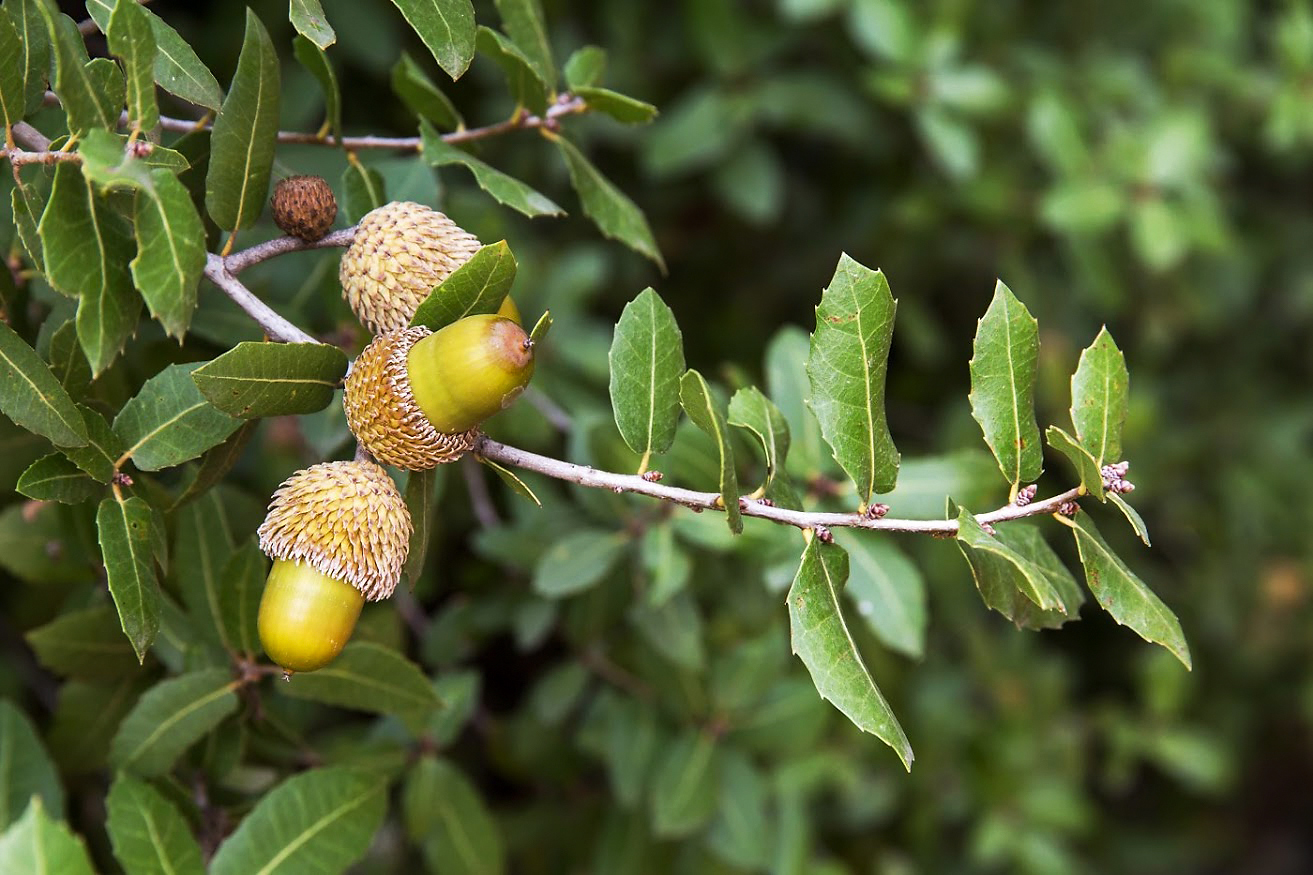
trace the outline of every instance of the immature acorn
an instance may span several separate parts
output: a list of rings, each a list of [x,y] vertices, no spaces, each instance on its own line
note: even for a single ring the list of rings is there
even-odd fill
[[[519,325],[505,317],[491,314],[465,317],[434,332],[422,326],[381,334],[355,360],[345,382],[344,405],[349,427],[363,447],[380,461],[403,469],[422,470],[457,459],[475,445],[481,422],[513,403],[527,385],[534,370],[533,342]]]
[[[276,185],[271,201],[271,211],[275,224],[286,233],[308,242],[317,241],[327,234],[337,216],[337,204],[331,188],[323,178],[319,176],[302,175],[285,178]]]
[[[407,556],[412,525],[404,499],[383,467],[368,461],[337,461],[318,464],[293,474],[274,492],[267,516],[258,531],[260,548],[274,560],[261,601],[258,617],[258,633],[266,654],[288,672],[309,672],[326,666],[341,652],[351,635],[364,602],[382,600],[393,594]]]

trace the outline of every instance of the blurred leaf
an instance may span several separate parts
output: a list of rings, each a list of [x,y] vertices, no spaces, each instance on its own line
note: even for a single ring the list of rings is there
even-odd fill
[[[750,386],[738,390],[729,401],[727,424],[746,428],[757,436],[762,445],[767,466],[766,479],[762,487],[763,491],[770,486],[776,474],[785,464],[790,443],[790,436],[788,423],[779,409],[755,387]]]
[[[110,759],[113,765],[143,777],[153,777],[167,773],[185,750],[217,726],[225,718],[237,710],[239,702],[235,691],[239,685],[225,667],[191,672],[159,682],[144,694],[120,725],[111,745]]]
[[[632,699],[609,695],[597,699],[587,725],[581,732],[580,745],[598,754],[607,766],[610,788],[619,804],[628,808],[634,808],[642,796],[662,740],[651,706]],[[596,735],[583,736],[591,729]]]
[[[1108,500],[1121,511],[1137,535],[1147,548],[1151,543],[1146,523],[1137,511],[1119,493],[1109,492],[1107,496]]]
[[[811,389],[806,370],[810,342],[806,333],[795,326],[786,326],[778,331],[767,347],[764,366],[769,397],[777,404],[789,425],[793,463],[788,466],[788,471],[805,480],[819,473],[823,457],[823,439],[820,426],[810,404]]]
[[[926,622],[926,599],[925,584],[920,570],[891,542],[880,536],[858,531],[853,538],[845,538],[844,545],[850,557],[851,572],[845,590],[859,614],[883,644],[910,657],[921,658],[924,654]]]
[[[562,598],[580,593],[590,588],[603,578],[620,557],[628,545],[627,539],[621,533],[587,529],[572,532],[558,541],[543,554],[534,572],[532,585],[535,593],[550,598]]]
[[[1078,441],[1058,426],[1049,426],[1046,432],[1047,443],[1071,462],[1087,492],[1101,501],[1106,501],[1106,497],[1100,465]]]
[[[57,772],[28,717],[7,700],[0,699],[0,834],[18,820],[33,799],[39,799],[55,817],[62,817],[63,805],[63,792]]]
[[[140,470],[153,471],[178,465],[201,454],[221,442],[240,427],[241,422],[210,405],[201,394],[191,374],[204,363],[172,364],[146,382],[136,396],[126,403],[113,422],[114,431],[128,447],[127,454]]]
[[[778,219],[785,203],[786,174],[781,161],[774,151],[762,142],[748,143],[718,166],[712,180],[719,198],[748,222],[763,225]]]
[[[584,101],[591,110],[603,113],[624,124],[644,124],[652,121],[657,115],[657,108],[651,104],[609,89],[591,86],[576,86],[573,93]]]
[[[106,825],[116,858],[132,875],[203,875],[204,869],[200,848],[193,836],[190,824],[169,800],[147,783],[127,774],[116,775],[106,800]]]
[[[1163,271],[1176,267],[1189,251],[1188,232],[1175,210],[1159,196],[1136,202],[1131,208],[1129,228],[1132,242],[1139,257],[1147,266],[1156,271]]]
[[[169,25],[147,9],[147,15],[157,47],[154,68],[155,81],[165,90],[186,101],[213,110],[219,110],[224,99],[223,92],[213,75],[186,41]],[[107,31],[113,8],[112,0],[86,0],[87,11],[102,32]]]
[[[75,319],[70,319],[53,332],[47,357],[52,372],[68,394],[74,398],[80,398],[85,394],[92,381],[90,367],[77,339]]]
[[[135,0],[116,0],[106,33],[110,51],[121,59],[126,76],[126,93],[129,121],[136,130],[151,131],[159,122],[159,111],[155,93],[154,66],[157,53],[156,43],[148,12]]]
[[[1089,156],[1076,115],[1070,102],[1066,100],[1056,91],[1042,91],[1031,103],[1026,120],[1027,132],[1039,155],[1056,170],[1068,175],[1074,174],[1088,164]]]
[[[454,80],[460,78],[469,66],[475,52],[476,27],[474,11],[470,0],[391,0],[431,52],[441,68]]]
[[[101,681],[116,679],[136,671],[139,664],[131,643],[123,634],[116,612],[108,607],[96,607],[60,615],[50,622],[27,633],[25,638],[42,667],[58,675]]]
[[[915,112],[914,119],[920,134],[933,156],[947,174],[957,180],[964,180],[976,175],[979,169],[980,142],[973,128],[963,120],[945,111],[930,107]]]
[[[47,737],[49,747],[63,773],[71,775],[82,774],[103,768],[106,764],[112,738],[120,722],[133,705],[145,685],[141,672],[134,672],[111,682],[70,680],[61,685],[58,701]],[[132,670],[137,667],[135,655],[117,627],[117,619],[113,617],[112,632],[122,643]]]
[[[600,82],[606,68],[607,58],[605,50],[595,45],[588,45],[574,51],[564,65],[564,76],[570,89],[593,86]]]
[[[0,511],[0,566],[22,581],[30,583],[89,583],[94,577],[94,546],[87,550],[79,541],[78,533],[71,523],[71,518],[66,512],[72,509],[50,504],[14,504]]]
[[[928,88],[931,99],[939,104],[961,112],[985,115],[1001,109],[1008,103],[1008,87],[1000,76],[990,69],[980,65],[965,65],[937,69],[928,77]]]
[[[549,92],[554,92],[556,85],[556,69],[551,47],[551,40],[547,31],[543,13],[539,0],[496,0],[496,6],[506,31],[524,55]]]
[[[299,34],[321,50],[325,50],[336,42],[336,34],[325,16],[320,0],[290,0],[289,17],[291,23]]]
[[[717,85],[696,86],[678,98],[664,110],[659,121],[644,137],[642,155],[644,164],[651,175],[658,178],[684,175],[709,168],[728,156],[748,131],[753,107],[739,96],[730,94]]]
[[[38,229],[44,253],[47,278],[53,286],[79,298],[76,329],[94,375],[100,375],[116,357],[136,327],[142,303],[133,287],[129,267],[132,248],[131,235],[122,219],[97,196],[76,165],[66,162],[56,168],[54,183]]]
[[[192,377],[200,391],[211,404],[232,416],[250,419],[268,416],[312,413],[327,407],[347,370],[347,356],[336,346],[318,343],[245,342],[193,371]]]
[[[134,496],[123,500],[108,496],[100,503],[96,518],[97,530],[110,592],[114,599],[124,632],[131,642],[139,661],[143,660],[159,628],[159,585],[155,570],[154,547],[156,520],[149,505],[143,500]]]
[[[434,469],[410,472],[405,487],[404,498],[412,523],[412,531],[402,576],[413,589],[422,572],[433,530],[435,494],[437,475]]]
[[[502,482],[508,486],[513,492],[530,501],[538,507],[542,507],[542,502],[530,487],[511,469],[489,459],[479,456],[478,461],[494,471]]]
[[[190,479],[186,481],[186,486],[181,490],[170,509],[175,510],[198,498],[223,479],[236,463],[243,453],[253,434],[258,422],[253,420],[244,422],[242,426],[222,443],[208,451],[202,456],[200,463],[191,473]]]
[[[884,401],[885,379],[897,305],[882,272],[866,268],[845,254],[841,257],[830,285],[826,288],[816,312],[817,327],[813,335],[806,367],[811,387],[810,404],[837,461],[854,482],[864,509],[875,494],[892,491],[897,479],[899,458],[887,425]]]
[[[579,196],[585,213],[596,225],[604,236],[621,242],[650,259],[664,272],[665,264],[646,218],[639,207],[596,169],[572,143],[561,137],[555,137],[554,141],[565,160],[573,186]]]
[[[412,326],[422,325],[434,331],[469,315],[496,313],[513,285],[517,270],[517,263],[506,241],[502,241],[482,247],[441,282],[418,307],[410,322]]]
[[[176,512],[174,554],[176,567],[174,577],[176,588],[196,629],[206,640],[219,645],[231,652],[237,650],[238,640],[229,637],[230,624],[226,622],[223,607],[226,598],[223,572],[233,553],[234,547],[230,524],[219,493],[212,490]]]
[[[313,672],[295,674],[289,683],[279,685],[278,691],[292,698],[305,699],[369,712],[398,715],[404,719],[420,721],[441,705],[430,683],[416,666],[396,650],[371,642],[357,641],[348,644],[337,659],[324,668]]]
[[[44,361],[6,324],[0,321],[0,411],[21,427],[47,438],[58,446],[85,446],[88,442],[87,429],[76,406]]]
[[[1176,656],[1187,669],[1191,669],[1191,656],[1177,617],[1125,564],[1108,546],[1086,513],[1081,513],[1072,519],[1073,529],[1086,577],[1087,586],[1101,606],[1120,624],[1128,626],[1147,641],[1160,644]]]
[[[544,215],[561,215],[564,211],[553,202],[525,184],[507,175],[454,146],[447,144],[426,120],[420,119],[423,155],[431,166],[440,167],[452,164],[459,164],[470,170],[479,186],[498,202],[514,209],[531,218]]]
[[[541,676],[528,697],[527,709],[539,723],[548,726],[558,726],[575,708],[588,686],[590,674],[584,666],[576,662],[566,661],[558,664]]]
[[[895,62],[911,62],[919,49],[919,38],[908,8],[896,0],[854,0],[849,9],[849,27],[857,44],[876,57]]]
[[[344,210],[347,221],[355,225],[369,212],[387,202],[383,177],[378,171],[357,161],[349,161],[342,177],[342,187],[344,194]]]
[[[319,85],[325,101],[325,116],[329,131],[336,137],[340,137],[342,132],[341,96],[336,74],[324,51],[326,47],[317,45],[315,41],[302,34],[293,39],[293,53],[298,62],[311,74]],[[318,6],[317,0],[305,0],[313,3]]]
[[[34,799],[24,815],[0,836],[0,871],[33,875],[95,875],[82,840],[61,821],[52,820],[46,813],[40,799]]]
[[[1065,621],[1068,614],[1062,597],[1054,587],[1052,582],[1039,567],[1009,547],[1001,540],[987,532],[969,511],[963,509],[958,515],[959,529],[957,538],[960,549],[970,564],[977,586],[986,605],[1012,620],[1018,627],[1053,628]]]
[[[435,744],[445,747],[455,741],[478,708],[481,682],[481,676],[477,671],[467,670],[442,675],[433,682],[433,687],[442,706],[429,720],[428,731]]]
[[[424,853],[432,871],[462,875],[489,875],[506,871],[505,848],[495,820],[475,785],[454,765],[442,758],[435,758],[417,774],[416,780],[424,780],[426,784],[413,790],[413,794],[432,800],[434,804],[422,810],[417,806],[412,807],[407,822],[412,835],[423,838]]]
[[[264,210],[276,144],[281,86],[277,54],[259,17],[248,7],[242,49],[229,91],[213,124],[210,159],[206,179],[206,209],[219,228],[230,231],[251,227]]]
[[[1077,179],[1060,183],[1047,191],[1042,197],[1039,205],[1040,215],[1044,222],[1054,230],[1071,234],[1096,234],[1108,229],[1119,220],[1126,206],[1125,197],[1121,189],[1112,183],[1095,180],[1081,180]]]
[[[706,652],[703,640],[703,622],[697,604],[686,590],[676,594],[658,606],[645,602],[638,602],[630,612],[630,618],[643,638],[658,652],[675,664],[692,671],[701,671],[706,661]]]
[[[646,604],[659,608],[684,588],[690,579],[692,568],[692,560],[676,541],[673,528],[669,525],[650,526],[644,533],[641,548],[642,563],[650,576],[649,587],[646,594]]]
[[[329,767],[310,770],[288,778],[264,795],[236,829],[219,847],[208,868],[211,875],[249,875],[257,872],[336,873],[344,870],[365,855],[386,813],[386,784],[377,778],[344,768]]]
[[[464,123],[459,113],[448,97],[439,89],[408,54],[403,52],[391,72],[391,87],[404,103],[420,117],[443,129],[454,130],[461,128]]]
[[[50,454],[32,463],[20,477],[16,487],[17,492],[33,500],[54,501],[69,504],[76,504],[87,500],[97,495],[102,487],[61,454]]]
[[[680,379],[685,370],[682,333],[671,310],[650,286],[626,305],[616,325],[608,357],[610,368],[609,392],[616,423],[621,435],[632,450],[642,455],[641,469],[646,469],[651,455],[665,453],[673,442],[680,411]]]
[[[255,539],[251,537],[227,557],[223,566],[218,593],[218,609],[222,624],[223,638],[231,650],[253,658],[261,652],[257,627],[258,612],[267,571],[266,561]]]
[[[969,398],[973,417],[981,426],[985,440],[997,460],[1005,478],[1014,487],[1037,480],[1042,472],[1042,446],[1033,408],[1039,349],[1038,323],[1002,281],[997,281],[993,298],[984,316],[979,320],[973,347],[974,355],[969,364],[972,388]]]
[[[1121,432],[1127,414],[1129,377],[1124,358],[1105,326],[1091,345],[1082,352],[1078,366],[1071,382],[1072,407],[1071,416],[1080,443],[1099,466],[1119,461],[1121,456]]]
[[[665,747],[656,766],[649,799],[652,831],[656,836],[664,838],[681,838],[696,832],[712,818],[716,811],[718,801],[716,739],[710,733],[687,729]]]
[[[686,371],[680,381],[680,402],[691,421],[714,441],[719,459],[719,500],[725,512],[727,523],[731,532],[739,535],[743,528],[739,505],[739,489],[732,448],[724,413],[701,374],[694,369]]]
[[[494,61],[506,76],[509,89],[518,106],[524,107],[536,115],[541,116],[546,113],[549,103],[549,90],[546,82],[540,75],[531,62],[514,42],[505,36],[485,26],[480,26],[477,30],[476,46],[479,52]]]
[[[910,745],[890,707],[879,690],[861,658],[842,613],[839,594],[848,578],[848,556],[840,547],[823,544],[819,537],[812,537],[804,551],[798,573],[787,595],[791,632],[791,647],[807,668],[821,697],[831,702],[860,729],[875,735],[893,748],[909,771],[913,757]]]
[[[767,818],[768,785],[747,756],[734,748],[722,750],[719,762],[720,767],[718,776],[720,805],[708,833],[708,846],[719,858],[730,864],[749,871],[761,871],[767,867],[770,845],[763,839],[771,834]]]
[[[89,441],[86,447],[68,448],[61,447],[61,452],[82,470],[99,482],[107,484],[111,481],[115,472],[115,466],[124,449],[122,443],[101,414],[87,407],[79,405],[79,410],[89,436]]]

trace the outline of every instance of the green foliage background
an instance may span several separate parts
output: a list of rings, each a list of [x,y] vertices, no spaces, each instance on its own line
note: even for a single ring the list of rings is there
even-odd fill
[[[651,284],[679,318],[688,365],[731,386],[767,382],[764,353],[784,324],[812,330],[813,309],[841,251],[885,272],[899,301],[888,388],[890,426],[906,462],[922,458],[927,500],[894,505],[904,515],[938,515],[944,494],[980,510],[1007,499],[966,403],[971,338],[1000,276],[1038,319],[1041,335],[1037,407],[1052,422],[1064,415],[1075,356],[1106,323],[1131,365],[1131,408],[1123,441],[1153,549],[1108,515],[1103,534],[1178,614],[1193,649],[1193,673],[1090,606],[1062,631],[1022,632],[981,606],[966,565],[949,542],[897,540],[926,579],[929,625],[919,660],[881,646],[872,629],[855,623],[868,662],[918,755],[909,775],[885,747],[819,700],[788,646],[783,594],[798,559],[753,532],[732,543],[721,520],[682,514],[676,528],[692,565],[689,589],[659,618],[632,596],[643,569],[623,563],[562,610],[532,607],[535,567],[553,542],[647,504],[526,477],[549,508],[537,510],[488,479],[503,525],[480,525],[459,470],[441,471],[433,541],[405,623],[392,602],[366,610],[356,660],[371,671],[387,662],[369,643],[403,647],[433,678],[446,705],[423,725],[406,712],[383,718],[277,695],[237,702],[213,654],[164,635],[146,677],[120,658],[68,680],[37,665],[28,633],[61,614],[103,606],[84,584],[98,555],[92,505],[35,508],[7,489],[48,448],[4,423],[3,481],[0,693],[22,710],[60,771],[44,805],[86,837],[98,866],[114,867],[101,819],[113,725],[150,681],[182,672],[213,694],[221,729],[190,749],[159,787],[124,783],[121,793],[166,793],[208,848],[282,778],[308,765],[368,763],[378,775],[407,773],[386,807],[377,788],[331,770],[301,798],[346,794],[383,825],[358,871],[487,871],[552,872],[1303,872],[1313,868],[1308,785],[1313,776],[1313,613],[1310,598],[1313,461],[1312,252],[1313,11],[1307,3],[1161,0],[1063,4],[951,0],[689,0],[681,5],[543,3],[557,58],[588,43],[607,49],[606,86],[660,108],[651,126],[627,127],[590,115],[565,122],[572,139],[645,211],[668,271],[598,234],[584,218],[554,148],[530,132],[485,141],[477,155],[557,200],[571,216],[528,220],[494,203],[464,175],[379,151],[359,155],[385,179],[389,197],[436,203],[484,241],[508,239],[521,265],[515,298],[526,315],[551,307],[555,322],[535,385],[570,412],[575,426],[565,439],[523,403],[489,425],[494,438],[617,471],[636,468],[610,424],[606,350],[622,306]],[[327,0],[346,132],[413,136],[416,120],[388,83],[403,49],[441,86],[472,127],[508,117],[513,107],[499,68],[482,57],[453,85],[389,3]],[[339,412],[262,422],[226,483],[192,506],[225,519],[234,546],[250,537],[272,488],[293,469],[352,452]],[[145,321],[127,356],[96,382],[96,399],[115,410],[166,363],[208,360],[259,330],[205,283],[185,347]],[[336,253],[290,255],[251,271],[251,287],[295,323],[350,347],[364,338],[339,296]],[[245,23],[230,3],[151,5],[184,35],[223,83],[233,73]],[[316,82],[292,60],[285,3],[252,3],[282,57],[281,129],[314,131],[325,117]],[[280,147],[274,174],[323,172],[342,196],[343,155],[329,148]],[[706,452],[682,432],[666,469],[675,481],[711,489]],[[488,843],[469,869],[449,846],[455,823]],[[185,592],[197,558],[175,540],[168,582]],[[38,287],[32,312],[68,318],[71,303]],[[1045,493],[1071,485],[1063,462],[1049,457]],[[1,710],[4,744],[29,731]],[[498,20],[492,4],[475,4],[480,23]]]

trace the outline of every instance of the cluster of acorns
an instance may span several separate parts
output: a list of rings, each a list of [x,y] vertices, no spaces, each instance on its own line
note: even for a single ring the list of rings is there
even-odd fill
[[[509,405],[525,389],[534,369],[533,343],[519,324],[519,313],[508,296],[497,314],[466,316],[436,331],[409,325],[418,307],[436,287],[476,253],[481,243],[443,214],[417,203],[391,202],[363,216],[341,261],[340,278],[345,298],[359,319],[376,336],[350,367],[344,386],[344,405],[349,427],[363,449],[380,462],[414,472],[458,459],[474,446],[482,421]],[[412,525],[404,499],[385,469],[371,460],[325,462],[293,474],[274,493],[267,517],[259,529],[260,547],[274,561],[259,608],[258,630],[265,653],[288,673],[312,671],[331,663],[349,639],[364,602],[385,599],[394,592],[407,556]],[[332,191],[322,178],[302,176],[281,181],[271,202],[275,223],[287,233],[311,241],[324,237],[337,215]]]

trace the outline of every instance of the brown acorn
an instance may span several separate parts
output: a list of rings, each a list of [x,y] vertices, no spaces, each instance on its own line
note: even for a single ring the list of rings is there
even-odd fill
[[[365,449],[384,463],[411,470],[423,470],[458,458],[472,448],[479,435],[479,424],[514,401],[528,384],[534,368],[533,344],[521,327],[509,318],[490,314],[465,317],[434,332],[422,325],[378,336],[354,362],[345,382],[344,405],[349,427]]]
[[[408,551],[412,527],[409,511],[397,487],[382,466],[366,461],[338,461],[318,464],[291,475],[274,493],[267,516],[258,531],[260,548],[274,560],[260,604],[258,619],[259,638],[268,657],[289,672],[313,671],[331,662],[348,642],[364,602],[386,599],[395,591]]]
[[[275,224],[286,233],[308,242],[317,241],[327,234],[337,216],[337,204],[331,188],[321,176],[301,175],[284,178],[276,186],[271,201],[271,211]]]
[[[463,230],[443,213],[414,202],[391,202],[373,210],[361,219],[352,242],[342,257],[339,275],[345,297],[363,325],[376,334],[408,327],[418,307],[438,285],[476,253],[481,245],[475,236]]]

